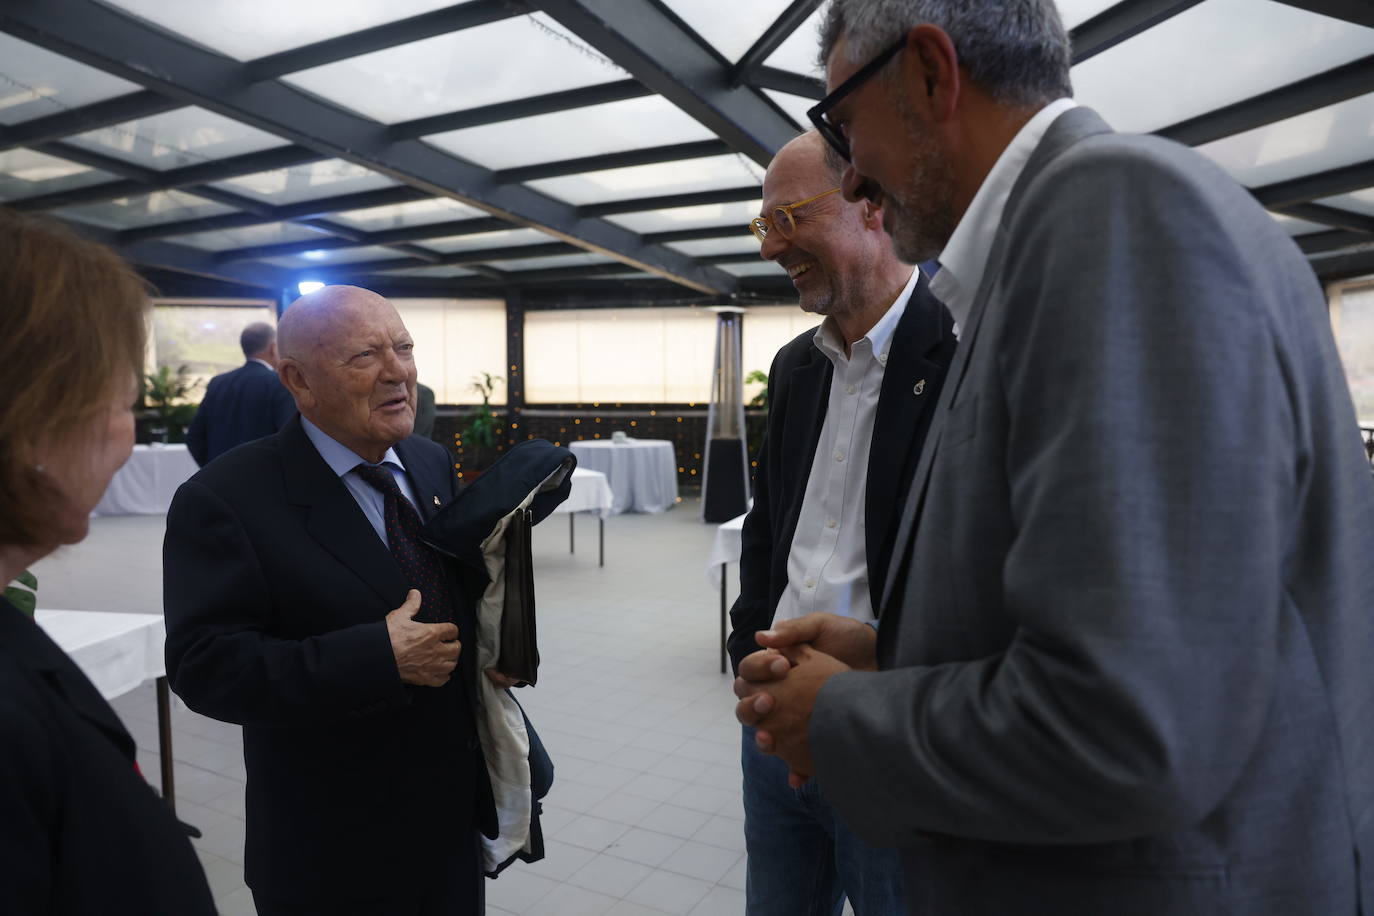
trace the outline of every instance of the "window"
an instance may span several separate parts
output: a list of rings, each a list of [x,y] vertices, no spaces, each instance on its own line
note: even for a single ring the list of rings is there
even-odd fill
[[[473,377],[483,372],[502,377],[491,400],[493,404],[506,404],[506,383],[509,373],[506,363],[506,314],[504,300],[477,300],[410,298],[391,299],[415,342],[415,356],[419,381],[434,389],[437,403],[455,405],[480,403],[480,396],[472,388]]]
[[[160,366],[168,366],[175,370],[184,364],[196,385],[189,398],[197,402],[203,397],[206,383],[215,375],[244,365],[244,358],[238,338],[244,327],[255,322],[276,323],[275,307],[271,300],[243,299],[201,300],[154,299],[145,370],[152,373]]]

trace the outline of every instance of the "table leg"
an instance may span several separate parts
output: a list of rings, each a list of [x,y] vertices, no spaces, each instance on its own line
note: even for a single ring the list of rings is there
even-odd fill
[[[574,520],[576,513],[569,513],[569,536],[570,554],[575,554],[575,535]]]
[[[727,581],[726,576],[728,564],[722,563],[720,569],[720,672],[725,674],[727,653],[726,636],[727,598]]]
[[[604,567],[604,518],[598,517],[599,527],[599,567]]]

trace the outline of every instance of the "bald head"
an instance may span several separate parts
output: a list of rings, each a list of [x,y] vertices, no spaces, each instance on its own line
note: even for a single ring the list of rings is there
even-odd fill
[[[800,134],[784,145],[775,155],[768,168],[770,172],[776,168],[801,169],[815,176],[819,182],[828,182],[828,186],[837,186],[841,180],[844,164],[815,129]]]
[[[413,342],[398,313],[387,299],[369,290],[350,286],[328,286],[297,299],[283,314],[278,329],[282,381],[292,393],[303,416],[368,462],[380,461],[388,448],[411,434],[414,418],[416,370],[413,358]]]

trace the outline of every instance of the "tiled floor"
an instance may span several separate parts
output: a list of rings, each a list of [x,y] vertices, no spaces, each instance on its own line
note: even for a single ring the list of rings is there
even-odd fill
[[[521,699],[556,763],[556,783],[545,804],[546,860],[533,865],[518,863],[488,885],[488,913],[540,916],[738,916],[743,913],[744,863],[737,732],[729,677],[718,673],[718,596],[703,574],[715,527],[700,522],[695,499],[662,516],[620,515],[606,523],[607,566],[597,568],[595,519],[577,518],[577,555],[568,555],[568,518],[555,515],[534,536],[541,651],[540,685],[521,691]],[[174,713],[178,814],[205,832],[196,844],[223,914],[253,914],[252,898],[242,882],[244,770],[238,729],[182,709]],[[146,612],[160,610],[161,517],[95,518],[90,539],[38,565],[41,607]],[[152,686],[148,684],[114,702],[139,744],[142,769],[154,779],[159,771]]]

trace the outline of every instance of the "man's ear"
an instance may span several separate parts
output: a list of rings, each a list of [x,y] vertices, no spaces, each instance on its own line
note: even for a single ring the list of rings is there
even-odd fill
[[[915,106],[934,123],[941,123],[952,117],[958,104],[961,92],[961,75],[957,54],[952,39],[941,29],[929,23],[912,28],[908,34],[906,49],[902,56],[902,78]]]
[[[871,230],[879,230],[883,229],[882,219],[883,217],[883,212],[881,207],[873,204],[872,201],[865,199],[863,202],[863,212],[862,214],[865,228]]]
[[[299,365],[295,360],[288,357],[281,360],[278,369],[279,379],[292,395],[296,402],[299,410],[303,412],[315,405],[315,398],[306,378]]]

